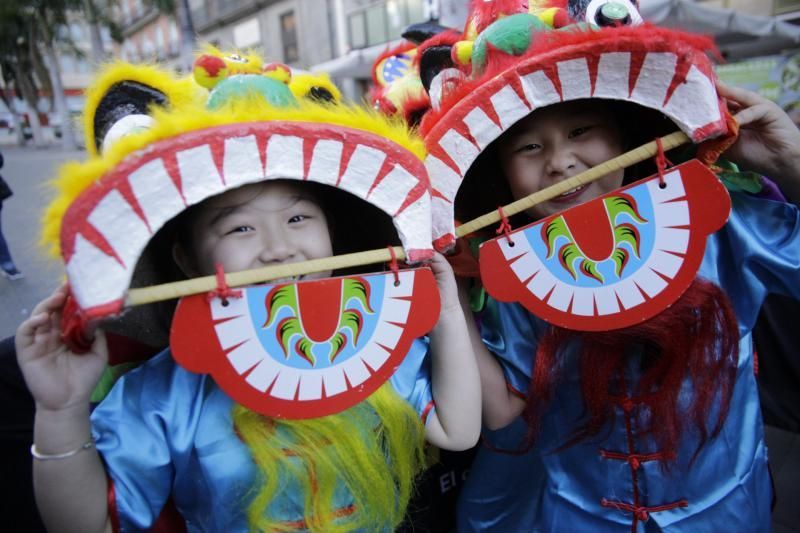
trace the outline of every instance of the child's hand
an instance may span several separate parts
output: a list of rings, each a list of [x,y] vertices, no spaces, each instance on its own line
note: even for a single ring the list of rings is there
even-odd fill
[[[753,92],[723,84],[718,82],[718,93],[727,99],[728,105],[740,126],[739,137],[734,145],[725,152],[725,156],[744,170],[754,171],[770,178],[777,182],[785,194],[796,202],[799,200],[796,191],[800,190],[800,131],[785,112],[775,103]]]
[[[456,311],[460,313],[461,309],[458,294],[458,290],[454,273],[450,264],[444,256],[438,252],[434,252],[434,256],[430,264],[435,277],[440,296],[441,309],[441,313],[451,312]]]
[[[91,349],[88,353],[79,355],[72,353],[60,339],[61,310],[65,302],[67,294],[66,287],[62,286],[35,307],[30,318],[23,322],[17,330],[15,341],[18,362],[30,391],[37,403],[37,408],[57,411],[78,405],[82,406],[88,404],[89,398],[107,363],[107,350],[105,338],[102,331],[98,330]]]

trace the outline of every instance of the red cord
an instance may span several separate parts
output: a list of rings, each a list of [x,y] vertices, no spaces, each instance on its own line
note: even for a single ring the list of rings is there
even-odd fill
[[[501,219],[501,223],[496,231],[496,235],[504,234],[507,241],[510,246],[515,245],[511,237],[512,226],[511,225],[501,206],[498,206],[498,213]]]
[[[210,303],[215,297],[219,297],[222,301],[222,305],[227,305],[228,298],[238,298],[242,296],[242,290],[232,289],[228,286],[225,277],[225,273],[223,265],[220,262],[215,264],[217,288],[207,293],[207,299]]]
[[[394,286],[400,286],[399,272],[399,268],[397,259],[395,251],[393,246],[388,246],[391,258],[389,265],[389,267],[392,272],[394,276]]]
[[[667,166],[672,166],[673,164],[667,158],[664,151],[661,138],[656,138],[655,141],[657,145],[658,150],[655,159],[655,161],[659,178],[659,185],[662,189],[666,186],[664,173]]]

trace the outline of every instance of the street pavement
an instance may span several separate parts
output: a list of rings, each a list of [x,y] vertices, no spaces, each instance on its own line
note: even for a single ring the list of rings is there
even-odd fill
[[[17,267],[24,273],[24,278],[12,281],[0,276],[0,339],[13,335],[17,327],[29,314],[35,304],[50,293],[63,280],[63,266],[59,259],[48,257],[44,248],[39,244],[43,209],[53,197],[54,193],[48,184],[55,177],[58,167],[67,160],[85,158],[85,152],[66,151],[56,145],[44,149],[9,147],[1,148],[6,163],[0,172],[15,193],[12,197],[2,203],[2,228]]]

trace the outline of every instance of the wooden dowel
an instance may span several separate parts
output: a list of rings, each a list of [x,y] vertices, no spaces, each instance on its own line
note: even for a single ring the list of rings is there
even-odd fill
[[[286,278],[324,271],[341,269],[391,261],[391,254],[388,248],[384,248],[294,263],[275,265],[244,271],[225,274],[226,283],[231,287],[235,287],[263,282],[267,280]],[[126,307],[162,301],[210,291],[217,288],[216,276],[205,276],[197,278],[147,287],[129,290],[125,302]],[[393,249],[398,260],[405,260],[405,253],[402,247],[396,245]]]
[[[288,264],[269,266],[256,269],[226,274],[226,282],[230,288],[284,278],[386,262],[392,260],[388,248],[384,248]],[[657,142],[652,141],[556,184],[504,206],[503,211],[506,216],[517,214],[575,188],[592,182],[618,170],[626,168],[654,156],[658,150]],[[216,276],[206,276],[182,281],[129,290],[125,302],[126,307],[152,303],[210,291],[217,287]],[[472,220],[456,228],[456,236],[460,237],[479,230],[500,221],[499,211],[493,211]],[[690,142],[689,137],[679,131],[661,138],[662,148],[666,151]],[[397,260],[405,260],[405,252],[397,245],[394,249]]]
[[[620,155],[565,180],[515,201],[501,208],[506,216],[511,216],[524,211],[536,205],[550,200],[566,192],[599,179],[613,172],[626,168],[656,155],[659,149],[655,140]],[[461,237],[484,228],[500,221],[500,215],[497,210],[476,218],[456,228],[456,237]],[[666,151],[690,142],[689,137],[682,132],[678,131],[661,138],[662,148]]]

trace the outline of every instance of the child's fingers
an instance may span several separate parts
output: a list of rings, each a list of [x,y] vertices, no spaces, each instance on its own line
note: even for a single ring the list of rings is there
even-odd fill
[[[717,86],[719,94],[727,99],[731,100],[740,105],[747,106],[752,106],[763,102],[765,99],[756,93],[738,87],[730,86],[721,82],[718,82]]]
[[[736,119],[740,127],[761,122],[765,123],[771,120],[770,113],[770,107],[766,105],[757,105],[745,108],[736,114],[734,118]]]
[[[27,345],[33,342],[33,340],[38,330],[49,323],[49,314],[41,312],[34,314],[20,325],[17,330],[17,337],[18,341],[23,341]]]
[[[66,298],[66,286],[62,286],[57,289],[49,296],[37,304],[34,308],[31,314],[34,315],[44,312],[59,310],[63,305]]]

